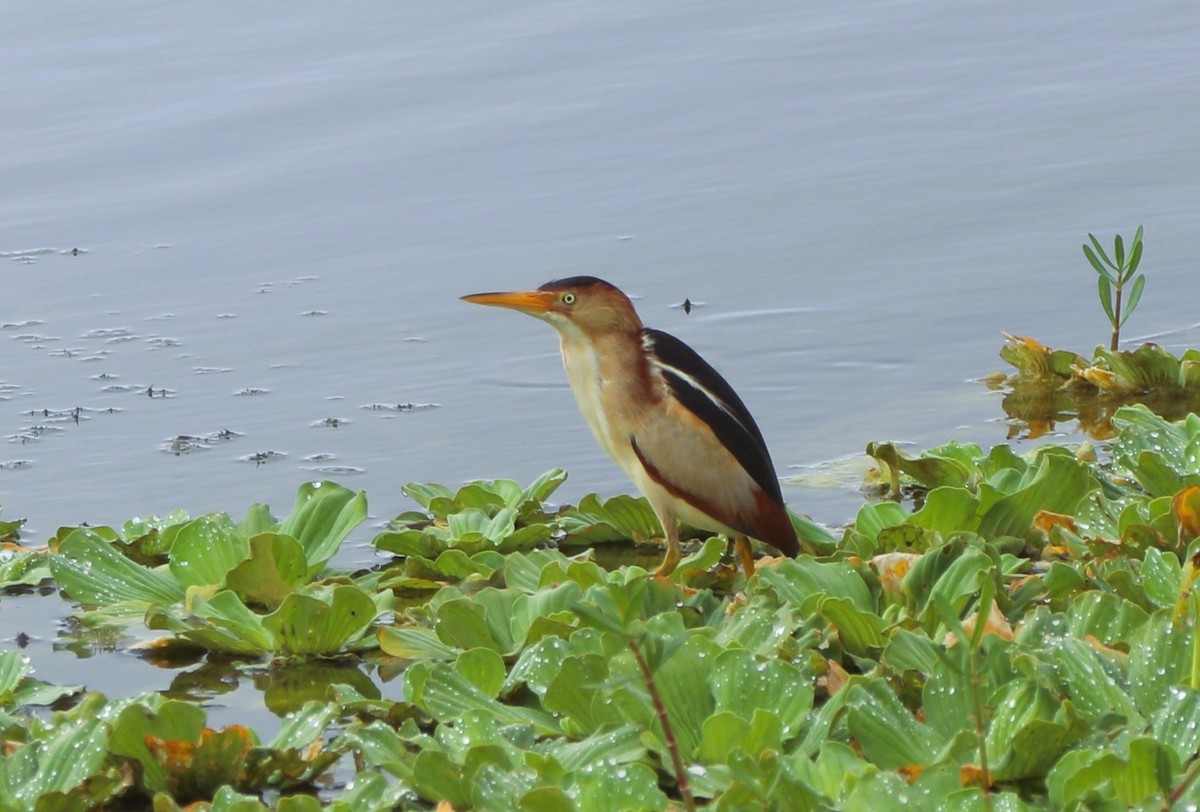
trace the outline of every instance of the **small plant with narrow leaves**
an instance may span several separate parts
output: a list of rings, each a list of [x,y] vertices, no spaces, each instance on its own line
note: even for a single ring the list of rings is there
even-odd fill
[[[1144,274],[1136,274],[1143,254],[1143,227],[1139,225],[1127,254],[1121,234],[1117,234],[1114,239],[1112,260],[1093,234],[1087,234],[1091,244],[1083,244],[1082,249],[1089,262],[1099,275],[1098,288],[1100,301],[1112,328],[1110,348],[1114,352],[1118,349],[1120,330],[1139,302],[1145,283]],[[1123,308],[1123,296],[1126,286],[1132,281],[1128,299]]]

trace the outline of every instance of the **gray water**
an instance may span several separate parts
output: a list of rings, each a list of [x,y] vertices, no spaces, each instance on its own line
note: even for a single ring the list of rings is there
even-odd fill
[[[1177,349],[1200,342],[1194,290],[1200,181],[1200,6],[1182,2],[1026,2],[394,4],[24,4],[7,12],[0,50],[0,430],[0,501],[5,519],[28,518],[26,539],[37,544],[64,523],[110,523],[171,510],[241,512],[257,501],[285,514],[301,481],[326,477],[368,492],[372,519],[343,557],[350,564],[374,560],[367,541],[382,521],[413,505],[400,492],[404,482],[509,477],[525,481],[556,465],[571,471],[561,499],[631,489],[584,429],[562,373],[553,332],[524,316],[468,306],[457,298],[471,291],[528,288],[566,274],[600,275],[634,295],[645,321],[687,340],[724,372],[758,418],[782,477],[835,468],[874,439],[928,446],[952,439],[995,445],[1008,433],[997,398],[975,380],[1000,368],[1002,330],[1085,352],[1108,338],[1080,241],[1146,226],[1146,296],[1125,332]],[[785,484],[789,504],[830,525],[848,521],[862,497],[852,489]],[[5,599],[0,638],[23,628],[52,639],[45,611]],[[183,434],[209,445],[177,456],[171,446]]]

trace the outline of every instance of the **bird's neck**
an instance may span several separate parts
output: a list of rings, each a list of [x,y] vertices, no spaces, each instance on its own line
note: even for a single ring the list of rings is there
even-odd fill
[[[559,331],[562,356],[567,375],[581,412],[602,448],[620,463],[629,450],[629,438],[621,433],[627,428],[639,424],[640,413],[663,396],[662,385],[653,378],[642,347],[641,335],[615,331],[585,334],[572,324]]]

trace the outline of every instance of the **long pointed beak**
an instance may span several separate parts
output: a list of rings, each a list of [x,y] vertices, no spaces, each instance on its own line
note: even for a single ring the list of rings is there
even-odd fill
[[[556,300],[555,294],[550,291],[535,291],[522,292],[480,293],[461,297],[463,301],[489,306],[502,307],[512,309],[532,315],[539,316],[544,314],[551,310]]]

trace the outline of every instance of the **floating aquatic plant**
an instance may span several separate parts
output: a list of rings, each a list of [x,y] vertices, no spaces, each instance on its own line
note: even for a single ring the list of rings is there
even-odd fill
[[[1195,639],[1200,518],[1200,421],[1172,422],[1141,406],[1114,409],[1112,458],[1103,460],[1051,445],[1025,454],[953,443],[912,456],[887,443],[871,444],[882,482],[917,501],[868,503],[822,554],[761,563],[753,580],[713,577],[725,542],[703,539],[672,579],[655,578],[639,565],[605,569],[587,548],[558,549],[559,540],[593,537],[602,547],[635,543],[642,509],[635,503],[590,498],[573,510],[545,504],[560,471],[526,487],[500,480],[452,490],[429,484],[408,487],[421,508],[375,540],[394,556],[372,572],[344,573],[328,566],[337,545],[366,512],[359,495],[326,484],[302,490],[296,509],[282,523],[257,507],[238,525],[222,515],[132,522],[121,528],[70,528],[55,535],[48,571],[88,617],[127,623],[142,618],[188,644],[275,658],[273,669],[317,686],[289,708],[280,735],[265,743],[245,728],[209,729],[203,708],[177,698],[81,696],[76,707],[51,714],[37,708],[76,691],[36,682],[20,655],[0,654],[1,809],[147,805],[170,811],[194,801],[222,810],[428,809],[445,802],[457,809],[835,809],[910,805],[950,809],[1159,808],[1200,802],[1200,668]],[[318,681],[310,670],[327,654],[377,668],[376,679],[397,679],[403,688],[383,693],[362,676]],[[437,546],[398,552],[396,534],[432,529]],[[533,525],[549,530],[544,541],[511,543]],[[487,535],[467,536],[480,514],[497,523]]]

